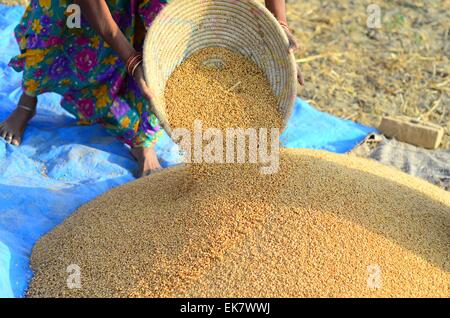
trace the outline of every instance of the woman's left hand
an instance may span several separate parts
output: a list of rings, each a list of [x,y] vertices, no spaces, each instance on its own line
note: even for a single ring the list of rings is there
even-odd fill
[[[299,49],[299,45],[297,40],[288,27],[284,25],[281,25],[287,36],[289,41],[289,49],[288,47],[289,53],[291,53],[296,51]],[[297,65],[297,79],[300,85],[304,86],[304,78],[300,67],[299,64],[295,64]]]

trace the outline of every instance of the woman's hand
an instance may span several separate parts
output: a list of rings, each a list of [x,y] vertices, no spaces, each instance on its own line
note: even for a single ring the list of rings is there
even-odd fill
[[[153,99],[153,95],[151,91],[148,87],[145,80],[142,64],[135,70],[134,75],[134,79],[138,86],[143,96],[148,102],[149,103],[149,107],[154,108]]]
[[[287,24],[286,13],[286,0],[265,0],[266,7],[275,17],[280,23],[288,37],[289,41],[289,53],[296,51],[299,47],[297,40],[295,38],[289,29]],[[300,85],[304,86],[304,79],[299,65],[297,65],[297,79]]]
[[[299,45],[297,40],[288,27],[284,25],[281,25],[287,36],[289,41],[289,53],[295,52],[299,49]],[[304,86],[304,78],[299,64],[295,64],[297,65],[297,79],[300,85]]]
[[[143,96],[147,101],[148,103],[148,110],[153,113],[154,113],[157,118],[158,118],[163,129],[167,131],[167,127],[169,127],[165,124],[167,123],[162,120],[163,118],[154,106],[154,102],[153,101],[154,97],[153,93],[147,85],[146,81],[145,80],[143,67],[141,63],[134,72],[133,77]]]

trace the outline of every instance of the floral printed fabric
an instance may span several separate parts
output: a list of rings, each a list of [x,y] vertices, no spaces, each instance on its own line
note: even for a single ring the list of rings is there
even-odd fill
[[[66,24],[67,18],[66,10],[71,1],[61,0],[31,0],[20,23],[14,31],[22,53],[11,60],[10,65],[17,71],[23,71],[23,90],[29,94],[36,95],[48,92],[53,92],[63,95],[61,106],[75,116],[81,124],[101,123],[106,129],[120,140],[132,147],[152,147],[162,132],[159,122],[155,115],[147,110],[147,103],[141,94],[134,80],[126,74],[124,64],[115,52],[89,25],[82,17],[81,28],[68,28]],[[112,16],[124,34],[138,50],[143,45],[136,35],[136,19],[140,18],[147,29],[155,17],[168,1],[166,0],[107,0]]]

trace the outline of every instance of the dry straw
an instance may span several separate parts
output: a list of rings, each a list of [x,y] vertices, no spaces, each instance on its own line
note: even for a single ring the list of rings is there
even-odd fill
[[[447,130],[442,145],[443,150],[450,147],[450,22],[448,15],[450,11],[450,1],[379,1],[381,28],[371,28],[366,24],[371,16],[366,9],[374,5],[374,1],[364,0],[359,1],[345,0],[341,1],[293,0],[287,6],[287,15],[289,23],[302,48],[295,53],[305,75],[306,85],[301,90],[301,97],[320,110],[370,126],[377,127],[383,115],[397,116],[408,116],[441,125]]]
[[[277,99],[279,111],[283,118],[285,125],[289,118],[296,96],[296,72],[294,56],[287,51],[288,39],[272,14],[261,4],[252,0],[243,1],[223,0],[175,0],[170,2],[156,18],[148,32],[144,46],[144,66],[147,83],[154,93],[154,111],[170,134],[171,130],[167,117],[164,91],[168,80],[175,68],[196,51],[210,47],[222,47],[239,53],[247,57],[257,64],[264,72]]]

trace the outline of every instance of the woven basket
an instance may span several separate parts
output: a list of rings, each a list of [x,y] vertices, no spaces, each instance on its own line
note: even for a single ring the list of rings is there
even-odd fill
[[[200,49],[208,47],[222,47],[238,52],[254,61],[266,74],[278,102],[279,110],[283,117],[286,125],[295,101],[296,93],[296,68],[294,55],[288,53],[288,38],[273,15],[261,4],[253,0],[172,0],[155,19],[147,33],[144,45],[144,68],[147,84],[154,94],[154,113],[160,120],[163,126],[170,136],[172,131],[167,117],[164,92],[167,81],[175,68],[193,53]]]

